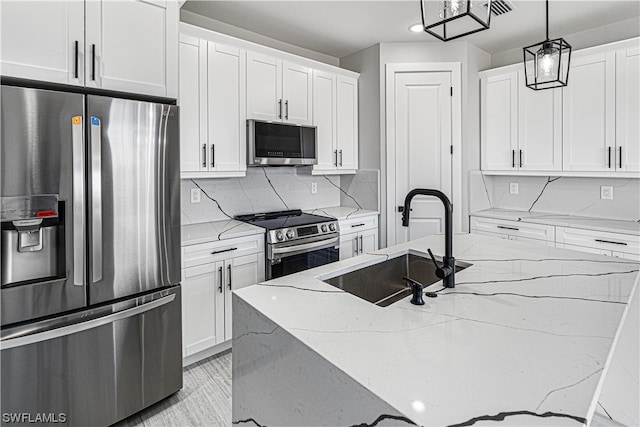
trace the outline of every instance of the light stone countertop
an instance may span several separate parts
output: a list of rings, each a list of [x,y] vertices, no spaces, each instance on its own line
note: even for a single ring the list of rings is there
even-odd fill
[[[457,260],[473,264],[456,275],[456,288],[444,290],[440,281],[427,289],[438,292],[438,298],[426,298],[423,306],[411,305],[408,297],[383,309],[321,281],[408,252],[425,256],[428,247],[437,255],[444,254],[444,237],[436,235],[244,288],[234,292],[235,296],[263,315],[288,334],[416,424],[430,426],[497,425],[562,426],[587,424],[591,420],[630,300],[638,285],[640,264],[624,260],[477,235],[454,235],[454,254]],[[269,360],[258,360],[248,365],[253,373],[268,369]],[[272,420],[257,418],[255,422],[277,424],[277,413]],[[280,352],[274,347],[266,353],[275,358]]]
[[[380,213],[377,211],[369,210],[343,206],[333,207],[319,208],[312,210],[305,210],[306,213],[329,216],[341,220],[355,218],[372,215],[377,215]]]
[[[265,233],[265,229],[238,221],[230,219],[228,220],[217,221],[195,224],[181,225],[181,246],[187,246],[196,244],[209,242]]]
[[[586,229],[608,232],[628,234],[640,236],[640,223],[636,221],[613,220],[604,218],[584,217],[579,216],[537,212],[532,212],[494,208],[474,212],[469,215],[473,216],[533,223],[557,226]]]

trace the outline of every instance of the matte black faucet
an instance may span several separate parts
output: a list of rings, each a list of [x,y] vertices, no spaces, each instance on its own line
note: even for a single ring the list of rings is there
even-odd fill
[[[447,196],[439,190],[429,189],[413,189],[406,196],[402,213],[402,225],[407,228],[409,224],[410,209],[411,203],[414,196],[419,195],[434,196],[441,200],[444,206],[445,212],[445,254],[441,268],[438,264],[429,249],[429,253],[436,268],[436,276],[443,280],[444,287],[451,288],[455,288],[455,259],[453,256],[452,239],[453,241],[452,222],[452,215],[453,207]]]

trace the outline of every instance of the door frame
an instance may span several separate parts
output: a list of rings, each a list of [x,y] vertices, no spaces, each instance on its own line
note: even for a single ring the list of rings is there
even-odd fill
[[[396,168],[395,113],[395,77],[397,73],[416,72],[450,72],[453,91],[451,106],[451,122],[452,126],[451,133],[453,150],[451,186],[453,210],[453,232],[461,232],[462,228],[462,163],[461,159],[462,131],[462,115],[461,96],[462,92],[461,71],[461,62],[435,62],[433,63],[398,63],[386,64],[386,105],[385,109],[386,125],[385,146],[386,154],[384,163],[386,179],[386,205],[385,209],[386,217],[387,246],[395,245],[397,241],[395,227],[399,217],[396,211]]]

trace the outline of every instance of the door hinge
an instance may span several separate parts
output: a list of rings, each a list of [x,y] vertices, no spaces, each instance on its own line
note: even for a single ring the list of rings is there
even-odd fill
[[[450,87],[450,95],[452,98],[453,94],[453,87]]]

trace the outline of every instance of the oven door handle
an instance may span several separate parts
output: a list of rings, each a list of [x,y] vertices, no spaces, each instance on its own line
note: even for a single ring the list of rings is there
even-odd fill
[[[307,252],[312,249],[314,250],[328,248],[339,244],[339,236],[337,236],[329,240],[323,240],[304,244],[294,245],[289,246],[281,248],[272,248],[272,254],[274,255],[274,259],[282,258],[282,254],[287,254],[284,256],[290,256],[302,253]]]

